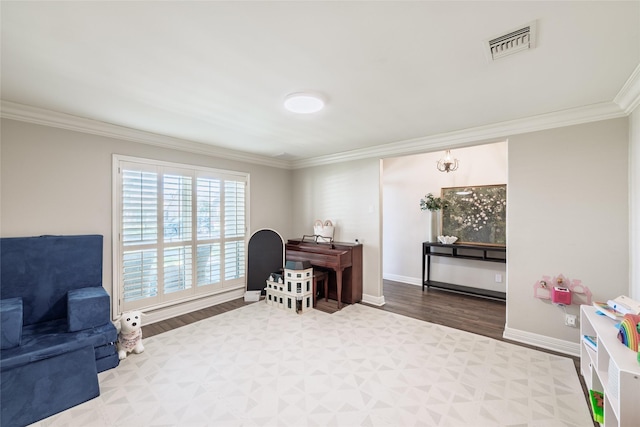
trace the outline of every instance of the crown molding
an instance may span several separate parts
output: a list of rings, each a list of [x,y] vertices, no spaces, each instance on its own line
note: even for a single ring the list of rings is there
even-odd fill
[[[384,158],[423,153],[448,148],[457,148],[502,140],[514,135],[585,123],[622,117],[628,114],[617,104],[611,101],[587,106],[513,120],[420,138],[396,142],[309,159],[296,160],[292,162],[292,168],[297,169],[369,158]]]
[[[76,116],[45,109],[2,100],[0,110],[0,116],[3,118],[102,136],[188,152],[231,160],[285,169],[291,169],[290,161],[271,158],[223,148],[212,145],[170,137]]]
[[[613,102],[607,102],[488,125],[396,142],[345,152],[311,158],[295,160],[276,159],[222,148],[211,145],[161,135],[44,109],[2,100],[0,115],[4,118],[141,143],[172,149],[260,165],[285,169],[299,169],[336,163],[374,158],[384,158],[423,153],[448,148],[457,148],[502,140],[514,135],[627,116],[640,102],[640,67],[638,67]]]
[[[620,106],[620,107],[627,115],[632,113],[640,104],[640,63],[636,68],[614,99],[614,102]]]

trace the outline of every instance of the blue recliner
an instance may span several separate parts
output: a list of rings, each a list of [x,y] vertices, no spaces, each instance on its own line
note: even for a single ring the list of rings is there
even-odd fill
[[[103,237],[99,235],[80,236],[49,236],[0,239],[0,403],[1,407],[0,424],[4,426],[24,426],[99,396],[98,373],[117,366],[119,361],[115,345],[117,333],[110,319],[110,297],[102,286]]]

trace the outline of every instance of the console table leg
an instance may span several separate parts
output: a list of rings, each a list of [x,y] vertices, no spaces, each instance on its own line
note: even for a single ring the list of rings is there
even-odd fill
[[[339,311],[341,308],[342,286],[342,275],[343,271],[341,270],[336,270],[336,274],[337,292],[337,305]]]
[[[422,283],[422,290],[424,293],[424,289],[425,285],[424,286],[425,280],[425,250],[423,245],[422,263],[422,280],[421,285]]]
[[[427,260],[427,272],[426,283],[427,289],[429,288],[430,276],[430,268],[431,260],[430,255],[428,252],[426,256]],[[424,284],[423,286],[423,291],[424,289]],[[423,283],[425,283],[424,280]]]

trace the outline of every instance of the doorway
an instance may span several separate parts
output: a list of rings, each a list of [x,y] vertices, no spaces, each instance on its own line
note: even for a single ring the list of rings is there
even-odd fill
[[[451,155],[459,161],[458,170],[451,172],[440,172],[437,168],[437,162],[445,155],[444,150],[434,152],[386,159],[382,160],[382,221],[383,225],[382,248],[383,257],[382,266],[384,285],[396,282],[422,286],[422,243],[432,239],[430,211],[420,209],[420,201],[429,193],[439,197],[443,188],[503,184],[507,184],[507,141],[455,149],[451,150]],[[437,257],[433,257],[431,267],[431,279],[437,281],[493,291],[506,293],[506,264]]]

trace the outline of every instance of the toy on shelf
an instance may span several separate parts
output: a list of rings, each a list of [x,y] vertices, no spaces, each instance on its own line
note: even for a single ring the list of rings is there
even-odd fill
[[[545,300],[551,300],[554,304],[567,305],[574,304],[579,305],[586,304],[591,306],[592,294],[588,287],[582,284],[581,280],[576,279],[570,280],[561,274],[552,278],[549,276],[544,276],[539,280],[534,283],[534,298]]]
[[[616,321],[620,321],[623,319],[624,315],[613,308],[605,302],[600,302],[596,301],[592,304],[597,310],[597,314],[604,315]]]
[[[599,313],[603,314],[617,321],[621,321],[626,314],[640,315],[640,303],[637,302],[626,296],[620,296],[611,300],[611,299],[606,302],[594,302],[593,306],[597,308]]]
[[[593,418],[597,422],[601,424],[604,423],[604,396],[602,392],[597,391],[593,390],[589,390],[590,400]]]
[[[629,314],[625,314],[623,319],[620,324],[619,328],[618,339],[625,345],[634,351],[639,351],[640,333],[638,329],[640,326],[640,315]]]
[[[631,314],[640,315],[640,303],[626,296],[622,295],[612,300],[608,300],[607,304],[615,310],[623,314]]]

